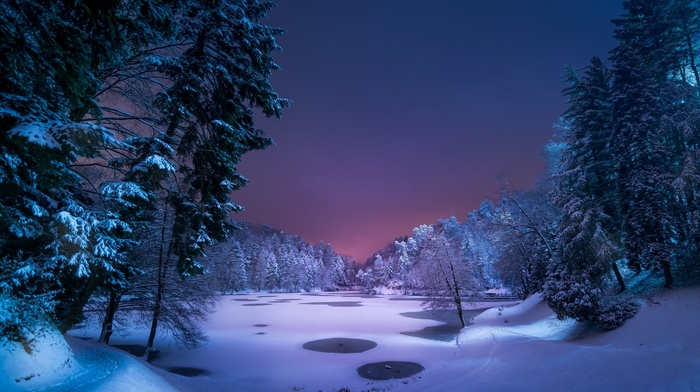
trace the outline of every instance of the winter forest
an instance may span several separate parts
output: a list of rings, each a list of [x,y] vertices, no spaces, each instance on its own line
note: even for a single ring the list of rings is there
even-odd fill
[[[4,350],[31,350],[45,334],[64,333],[89,319],[101,326],[100,343],[108,344],[114,331],[133,322],[149,328],[145,359],[156,355],[156,334],[166,332],[184,347],[195,347],[207,339],[199,324],[214,311],[219,296],[245,292],[288,293],[358,290],[368,294],[425,295],[428,308],[457,310],[464,328],[463,307],[495,288],[523,300],[538,292],[559,318],[589,322],[606,331],[620,327],[640,310],[638,299],[667,288],[695,285],[700,277],[700,55],[700,9],[694,0],[626,0],[624,14],[614,21],[616,45],[608,61],[594,56],[587,66],[565,68],[562,93],[568,104],[542,154],[547,169],[530,189],[514,189],[503,178],[499,197],[485,198],[479,209],[416,227],[410,237],[399,237],[365,261],[337,254],[329,243],[310,244],[294,234],[237,220],[236,191],[249,182],[236,169],[246,152],[265,149],[273,142],[254,121],[261,116],[280,118],[292,101],[278,96],[268,79],[278,67],[273,59],[282,29],[265,25],[273,4],[254,0],[199,1],[83,1],[5,0],[0,7],[0,342]]]

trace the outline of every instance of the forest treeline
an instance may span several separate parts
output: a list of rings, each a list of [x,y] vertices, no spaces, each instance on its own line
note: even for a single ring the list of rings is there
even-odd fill
[[[544,150],[548,169],[531,189],[513,190],[505,184],[499,197],[486,201],[462,222],[452,218],[415,228],[410,237],[399,238],[362,265],[336,254],[329,244],[313,245],[268,227],[251,226],[231,219],[242,208],[234,202],[235,192],[248,182],[236,169],[245,152],[267,148],[272,142],[254,122],[255,116],[279,117],[290,102],[278,96],[269,82],[281,29],[263,24],[273,4],[254,0],[174,1],[133,0],[126,2],[6,0],[0,10],[0,334],[3,344],[18,344],[26,350],[42,329],[64,332],[91,315],[98,315],[104,343],[125,314],[135,315],[150,328],[146,356],[152,357],[157,330],[167,329],[188,346],[204,339],[197,325],[214,307],[217,294],[248,290],[309,291],[359,286],[369,290],[397,290],[428,295],[430,306],[457,308],[489,288],[506,287],[523,296],[539,291],[559,316],[590,322],[611,330],[636,313],[636,297],[643,290],[693,281],[700,275],[700,155],[700,110],[698,56],[700,33],[700,10],[697,0],[625,0],[623,16],[614,20],[616,45],[607,61],[595,57],[583,68],[566,67],[563,93],[569,104],[557,125],[557,134]]]
[[[458,267],[468,271],[460,294],[489,283],[488,271],[494,271],[501,284],[519,288],[524,293],[540,291],[559,316],[594,322],[604,328],[614,328],[636,313],[636,295],[654,281],[661,280],[660,286],[669,288],[676,282],[695,282],[700,272],[700,201],[697,197],[700,185],[699,157],[700,111],[698,56],[700,33],[700,9],[697,1],[683,0],[648,1],[630,0],[624,2],[624,15],[612,21],[617,45],[610,53],[609,64],[597,57],[580,70],[570,66],[565,70],[563,95],[567,98],[569,107],[557,125],[557,136],[545,149],[548,172],[533,189],[515,193],[505,188],[500,205],[494,208],[486,206],[462,224],[463,234],[453,221],[444,221],[430,227],[433,236],[443,237],[432,243],[446,244],[450,251],[437,251],[445,260],[432,262],[441,273],[442,293],[450,293],[458,303]],[[405,254],[413,252],[413,259],[428,265],[430,257],[421,259],[421,242],[427,230],[420,228],[405,242],[396,242],[391,263],[380,253],[368,281],[389,275],[399,277],[409,288],[416,280],[405,272]],[[490,220],[497,225],[484,249],[473,239],[490,237],[474,223]]]

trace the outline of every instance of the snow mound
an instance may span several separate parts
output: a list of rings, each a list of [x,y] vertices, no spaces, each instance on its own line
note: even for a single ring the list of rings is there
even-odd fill
[[[46,330],[39,335],[29,336],[24,344],[16,342],[3,342],[0,354],[1,369],[3,377],[0,377],[0,390],[14,390],[18,388],[36,388],[40,386],[59,382],[73,373],[81,371],[81,367],[63,336],[56,331]]]
[[[505,305],[494,307],[485,311],[473,319],[474,324],[485,325],[500,325],[504,323],[517,324],[526,324],[549,316],[554,314],[544,301],[540,293],[531,296],[525,300],[512,306]]]
[[[87,392],[116,392],[142,390],[147,391],[172,392],[176,390],[147,365],[128,355],[113,349],[99,346],[71,337],[64,337],[57,332],[50,332],[35,338],[31,350],[27,351],[18,343],[6,343],[2,351],[2,369],[0,369],[0,391],[33,391],[72,392],[76,391]]]
[[[544,340],[562,340],[573,334],[580,326],[575,320],[559,320],[540,294],[536,294],[513,306],[499,306],[486,310],[471,320],[474,325],[463,330],[459,338],[459,343],[497,339],[499,337],[504,338],[510,336],[527,337]]]

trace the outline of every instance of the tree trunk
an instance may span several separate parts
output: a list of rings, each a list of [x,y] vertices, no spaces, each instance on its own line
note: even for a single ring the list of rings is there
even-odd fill
[[[671,269],[670,264],[668,260],[664,260],[663,262],[662,260],[662,266],[664,273],[665,283],[664,287],[667,288],[671,288],[673,281]]]
[[[101,333],[97,343],[109,344],[109,340],[113,332],[113,322],[115,314],[118,309],[121,298],[122,293],[115,291],[111,291],[108,306],[106,312],[105,319],[103,320]]]
[[[524,270],[521,270],[521,278],[523,290],[523,300],[527,298],[528,297],[530,293],[529,292],[527,278],[526,274]]]
[[[697,84],[700,83],[700,73],[698,70],[695,60],[695,51],[693,43],[693,38],[694,34],[690,31],[690,29],[686,21],[683,25],[683,30],[686,46],[688,58],[688,62],[690,66],[694,76],[695,80],[695,85],[699,85]]]
[[[616,263],[617,262],[613,260],[611,263],[612,264],[612,268],[618,283],[621,292],[626,290],[626,286],[624,282],[623,278]]]
[[[67,304],[64,309],[59,310],[57,313],[59,331],[63,334],[67,332],[80,318],[84,307],[97,287],[97,282],[94,274],[92,274],[84,282],[76,292],[74,292],[73,297],[66,301],[61,301]]]
[[[466,327],[466,324],[464,320],[462,305],[460,289],[459,288],[459,283],[455,272],[453,263],[451,259],[448,259],[451,271],[452,279],[453,279],[454,295],[455,295],[454,300],[457,310],[461,325],[462,328]]]
[[[158,352],[153,346],[156,333],[157,329],[158,320],[161,308],[162,294],[162,288],[160,282],[159,282],[155,298],[155,301],[153,310],[151,327],[148,338],[145,352],[144,356],[147,361],[150,362],[155,358]]]
[[[445,254],[444,260],[449,264],[450,270],[450,274],[446,273],[443,263],[443,258],[437,257],[437,264],[440,273],[445,282],[446,291],[452,295],[453,295],[453,301],[457,309],[457,313],[460,320],[461,326],[463,329],[466,325],[463,313],[461,295],[459,287],[459,281],[457,277],[452,259],[449,254],[446,244],[441,242],[442,249]],[[437,295],[445,295],[438,290]],[[448,298],[442,297],[446,299]]]
[[[459,295],[459,291],[457,288],[455,295],[455,302],[457,309],[459,319],[461,324],[461,328],[465,328],[466,324],[464,318],[461,300],[461,298]]]
[[[146,350],[144,356],[148,362],[151,362],[156,356],[158,352],[153,346],[162,304],[162,298],[164,289],[167,266],[170,256],[170,248],[168,248],[167,257],[164,255],[165,251],[165,244],[167,217],[167,203],[164,208],[163,227],[162,225],[161,234],[157,273],[157,285],[154,297],[154,302],[151,327],[146,346]]]
[[[164,282],[167,264],[167,260],[163,260],[161,256],[158,265],[158,275],[156,291],[154,298],[154,303],[151,326],[146,346],[146,351],[144,355],[147,361],[150,362],[155,358],[158,352],[154,347],[154,340],[156,335],[159,318],[162,305],[162,300],[164,288]]]
[[[628,267],[634,271],[637,275],[638,274],[642,272],[641,262],[640,264],[639,260],[636,255],[637,254],[633,255],[629,254],[632,252],[628,252],[627,258],[628,262]]]

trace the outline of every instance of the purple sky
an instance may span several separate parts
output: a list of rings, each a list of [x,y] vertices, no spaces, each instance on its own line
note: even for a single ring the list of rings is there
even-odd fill
[[[236,218],[267,224],[316,244],[322,240],[333,245],[336,251],[362,261],[400,235],[410,235],[412,228],[454,215],[461,221],[485,199],[498,191],[497,177],[505,174],[516,187],[528,187],[543,169],[542,148],[555,132],[552,126],[566,108],[560,77],[566,64],[584,67],[594,54],[605,58],[614,45],[612,20],[622,13],[621,0],[455,0],[451,1],[377,0],[277,0],[268,23],[288,30],[278,41],[284,50],[274,56],[281,69],[271,77],[275,90],[293,103],[280,120],[260,120],[259,125],[277,144],[265,151],[246,154],[239,171],[251,181],[248,187],[234,194],[234,200],[247,209]]]

